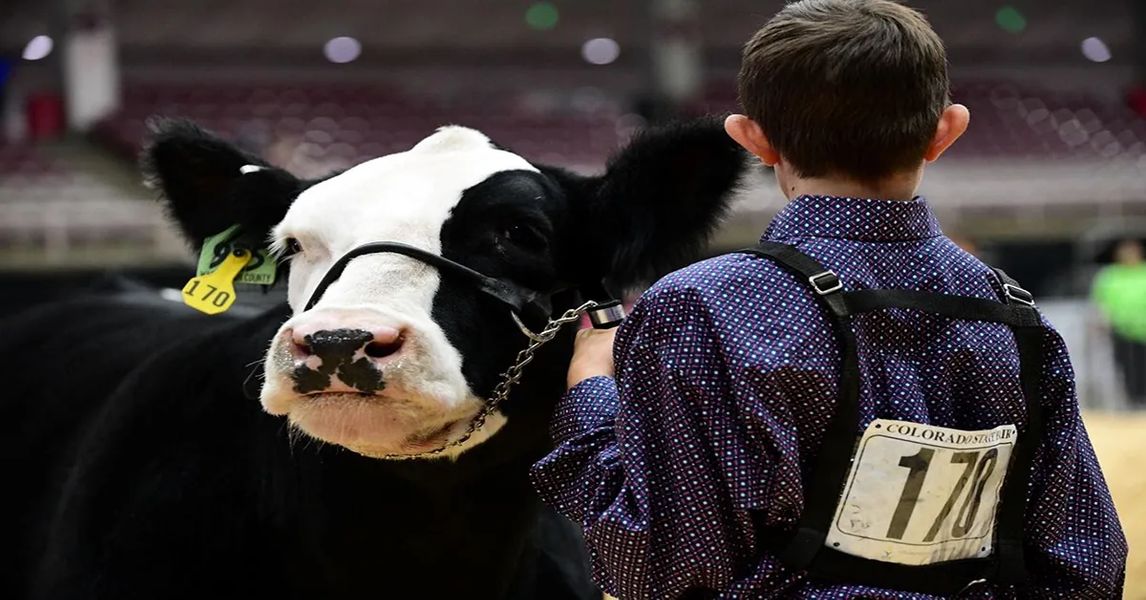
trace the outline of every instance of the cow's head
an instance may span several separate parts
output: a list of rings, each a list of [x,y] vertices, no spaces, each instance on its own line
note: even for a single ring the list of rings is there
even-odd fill
[[[611,160],[603,176],[585,177],[537,164],[499,147],[478,131],[462,127],[443,127],[407,151],[376,158],[318,182],[301,181],[183,122],[162,124],[144,158],[177,220],[194,243],[235,223],[262,234],[289,265],[288,300],[295,314],[281,326],[268,348],[261,402],[267,412],[284,416],[307,434],[369,456],[410,455],[432,449],[461,436],[513,358],[526,343],[505,306],[480,293],[471,284],[415,259],[389,252],[355,257],[309,311],[304,308],[329,268],[349,250],[369,242],[398,242],[419,248],[527,289],[545,292],[609,282],[618,287],[645,280],[692,257],[717,222],[744,167],[741,154],[716,121],[706,120],[643,133]],[[500,410],[472,438],[446,455],[454,455],[493,436],[508,420]],[[554,311],[567,309],[578,299],[574,293],[553,297]]]

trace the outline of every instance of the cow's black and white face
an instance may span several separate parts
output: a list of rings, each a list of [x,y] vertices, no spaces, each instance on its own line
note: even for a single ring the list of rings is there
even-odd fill
[[[563,217],[558,190],[546,181],[537,168],[519,156],[493,147],[485,135],[468,128],[447,126],[407,151],[371,160],[303,191],[273,231],[274,245],[290,254],[289,301],[296,314],[280,329],[268,353],[261,401],[268,412],[285,415],[306,433],[371,456],[429,451],[462,434],[484,402],[465,377],[458,331],[447,331],[433,315],[442,313],[442,274],[424,263],[395,253],[357,257],[310,311],[302,308],[334,261],[356,246],[375,241],[401,242],[468,264],[495,261],[512,265],[522,276],[534,270],[552,281],[554,265],[546,246]],[[505,419],[496,412],[466,444],[479,444],[500,428]],[[467,290],[452,290],[454,294],[473,295]],[[520,336],[506,341],[521,343]]]
[[[350,249],[371,242],[399,242],[448,258],[485,274],[540,291],[600,282],[631,283],[672,265],[695,249],[715,223],[745,162],[714,121],[643,135],[613,160],[603,177],[581,177],[532,163],[497,146],[480,132],[462,127],[443,127],[408,151],[374,159],[319,182],[303,182],[243,154],[187,124],[175,123],[161,130],[147,157],[176,217],[195,242],[236,222],[248,228],[268,230],[272,247],[289,262],[288,299],[294,313],[270,342],[260,400],[266,412],[283,416],[308,435],[374,457],[420,454],[459,438],[486,401],[498,377],[527,341],[514,325],[505,306],[419,260],[391,253],[369,254],[354,259],[311,309],[303,310],[329,268]],[[467,442],[443,454],[452,457],[488,439],[507,423],[507,417],[496,410]],[[211,192],[217,197],[214,210],[184,206]]]

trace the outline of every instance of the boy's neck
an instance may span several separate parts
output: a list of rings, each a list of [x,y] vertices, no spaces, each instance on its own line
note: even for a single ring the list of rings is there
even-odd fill
[[[806,195],[909,201],[915,198],[920,178],[917,174],[904,174],[873,182],[866,182],[834,177],[810,178],[794,178],[784,183],[783,193],[789,200]]]

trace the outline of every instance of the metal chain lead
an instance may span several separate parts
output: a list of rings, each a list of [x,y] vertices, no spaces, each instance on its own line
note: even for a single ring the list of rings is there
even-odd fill
[[[494,388],[491,396],[471,421],[465,432],[458,439],[451,441],[436,449],[410,455],[388,455],[384,458],[397,459],[405,459],[422,458],[437,455],[449,449],[464,444],[477,431],[483,427],[488,417],[501,403],[507,399],[513,386],[520,381],[525,367],[531,363],[537,350],[543,345],[553,340],[564,326],[580,321],[583,315],[598,305],[596,301],[587,301],[579,307],[567,310],[560,316],[550,321],[544,329],[537,333],[530,332],[517,321],[530,341],[529,345],[517,354],[514,364],[501,375],[502,379]]]

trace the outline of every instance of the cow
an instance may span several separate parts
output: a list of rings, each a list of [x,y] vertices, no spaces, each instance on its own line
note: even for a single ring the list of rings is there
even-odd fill
[[[609,287],[623,289],[682,264],[699,251],[727,208],[747,163],[716,120],[700,120],[644,131],[613,157],[602,175],[587,176],[528,161],[468,127],[444,126],[404,152],[380,157],[317,180],[302,180],[183,120],[157,124],[142,163],[169,213],[193,246],[234,225],[275,252],[287,281],[286,302],[264,311],[206,317],[140,292],[75,298],[0,320],[4,423],[0,435],[4,480],[3,598],[324,598],[597,598],[577,528],[542,505],[528,482],[528,468],[551,447],[547,420],[563,389],[574,331],[568,326],[539,350],[503,403],[483,412],[505,372],[546,321]],[[515,308],[457,273],[468,269],[496,287],[529,295]],[[353,249],[379,242],[414,252],[368,252],[337,265]]]

